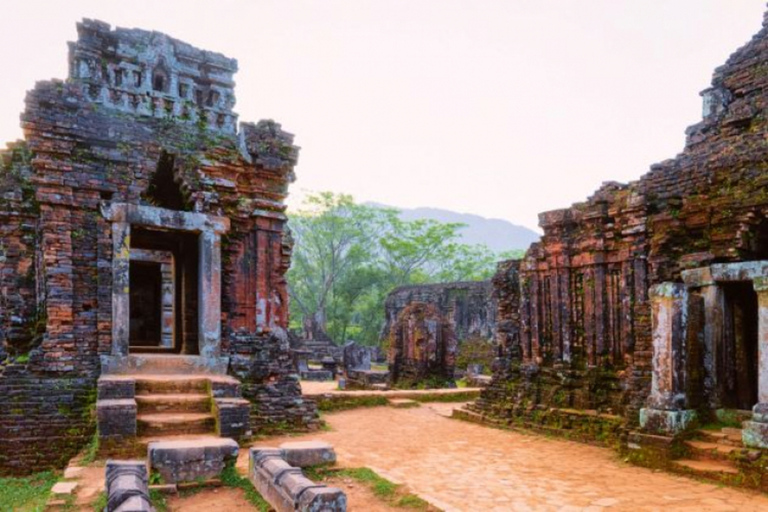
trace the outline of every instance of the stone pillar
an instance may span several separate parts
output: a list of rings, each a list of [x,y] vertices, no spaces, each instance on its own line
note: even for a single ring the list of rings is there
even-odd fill
[[[161,263],[161,269],[162,283],[161,287],[162,291],[162,321],[161,342],[160,346],[164,348],[174,348],[175,314],[175,289],[174,270],[173,263]]]
[[[113,271],[112,296],[112,356],[128,356],[130,333],[129,329],[130,307],[129,295],[130,291],[130,224],[125,222],[112,222],[113,256],[112,267]]]
[[[757,277],[752,281],[758,297],[758,404],[754,405],[752,421],[744,421],[742,435],[745,446],[767,449],[768,445],[768,277]]]
[[[705,348],[704,359],[705,374],[704,381],[705,392],[709,406],[713,409],[718,409],[721,405],[720,389],[718,380],[717,359],[720,348],[719,341],[723,339],[724,303],[723,288],[714,284],[700,288],[700,293],[703,299],[705,320],[704,333],[704,344]]]
[[[706,401],[711,409],[718,409],[721,404],[718,369],[717,365],[718,355],[723,337],[724,319],[724,296],[722,287],[718,286],[712,275],[710,266],[696,269],[687,270],[682,272],[682,278],[691,293],[701,298],[704,310],[703,343],[704,347],[703,362],[705,371],[703,382]]]
[[[219,234],[211,230],[206,230],[200,233],[199,242],[200,261],[199,268],[199,292],[198,296],[199,312],[199,348],[200,356],[207,358],[214,358],[220,356],[221,318],[221,243]]]
[[[688,409],[686,360],[687,356],[686,337],[688,308],[687,303],[688,295],[685,285],[676,283],[664,283],[651,287],[650,298],[652,307],[653,357],[652,390],[647,402],[647,407],[640,410],[640,424],[645,430],[668,434],[675,434],[685,429],[695,417],[695,411]]]

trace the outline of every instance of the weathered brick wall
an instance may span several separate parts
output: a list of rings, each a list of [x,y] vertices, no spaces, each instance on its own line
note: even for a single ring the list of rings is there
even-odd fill
[[[275,328],[268,337],[248,334],[234,334],[230,337],[232,358],[231,370],[243,383],[241,388],[243,397],[251,401],[254,405],[251,411],[251,426],[254,432],[262,432],[292,428],[315,428],[319,423],[315,402],[302,398],[298,374],[294,371],[287,332],[281,328]]]
[[[70,45],[70,81],[39,82],[28,94],[22,120],[26,142],[24,187],[15,187],[31,197],[18,196],[13,187],[0,186],[0,240],[6,249],[0,249],[0,303],[10,305],[0,313],[0,377],[0,388],[13,394],[0,393],[0,412],[14,411],[0,420],[0,471],[37,470],[62,463],[82,442],[94,423],[86,412],[94,398],[93,387],[100,372],[100,356],[111,353],[112,242],[111,225],[100,212],[103,201],[150,205],[154,199],[148,192],[160,162],[172,157],[172,172],[187,209],[230,218],[231,230],[222,238],[222,349],[236,360],[231,370],[245,379],[246,395],[254,401],[254,417],[264,416],[269,422],[310,423],[317,419],[313,404],[301,402],[299,384],[292,379],[288,348],[279,335],[287,326],[287,295],[284,275],[290,263],[290,246],[285,233],[284,203],[298,155],[292,136],[270,121],[241,125],[237,133],[232,76],[237,63],[223,56],[199,50],[161,34],[137,30],[111,30],[107,24],[87,20],[78,25],[79,41]],[[9,365],[9,343],[24,347],[21,364]],[[71,400],[70,414],[54,413],[48,401]],[[154,89],[159,67],[169,81],[178,65],[178,80]],[[12,184],[19,179],[5,163],[0,178]],[[163,55],[157,68],[147,68],[141,58]],[[37,320],[41,319],[40,337],[29,337]],[[17,206],[25,201],[34,201],[34,209],[20,210]],[[202,73],[209,77],[204,87],[193,80]],[[11,450],[23,441],[25,450]]]
[[[94,431],[92,406],[95,400],[95,388],[93,379],[48,377],[30,370],[28,365],[7,363],[0,366],[0,474],[22,474],[40,471],[52,467],[62,467],[91,437]]]
[[[765,22],[761,31],[714,73],[712,88],[704,92],[704,121],[688,129],[685,150],[676,158],[656,165],[637,181],[624,185],[608,182],[586,201],[565,209],[540,214],[543,239],[529,249],[520,267],[520,356],[493,381],[498,395],[480,405],[500,415],[511,415],[513,410],[533,410],[550,406],[594,409],[621,414],[631,423],[637,422],[637,412],[649,394],[652,347],[648,287],[663,281],[679,281],[681,270],[719,262],[768,259],[768,158],[766,109],[768,102],[768,28]],[[511,322],[511,312],[500,312],[498,323]],[[512,285],[499,281],[496,286],[507,287]]]
[[[389,381],[392,386],[403,388],[422,387],[443,387],[453,383],[457,346],[457,342],[451,321],[446,318],[436,305],[420,302],[413,302],[404,309],[390,329],[388,363],[389,361]]]
[[[496,322],[496,304],[493,295],[493,288],[490,281],[479,281],[477,282],[459,282],[403,286],[392,291],[388,296],[385,303],[385,324],[382,329],[382,337],[386,338],[402,312],[409,305],[417,302],[435,305],[451,324],[459,343],[471,337],[478,337],[492,340]]]
[[[29,181],[30,168],[29,161],[31,156],[24,143],[19,143],[9,146],[8,151],[0,151],[0,363],[8,357],[27,352],[36,335],[36,307],[35,251],[37,244],[36,204],[34,200],[34,192]]]

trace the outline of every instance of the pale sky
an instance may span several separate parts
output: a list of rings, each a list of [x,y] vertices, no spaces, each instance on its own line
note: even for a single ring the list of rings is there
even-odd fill
[[[538,212],[564,207],[584,199],[605,180],[626,181],[638,178],[654,163],[675,156],[683,148],[685,128],[701,119],[700,91],[709,85],[712,71],[761,28],[764,0],[102,0],[3,0],[0,18],[0,143],[21,137],[18,118],[26,91],[38,80],[67,77],[67,42],[76,39],[75,22],[84,17],[97,18],[116,26],[158,30],[202,48],[220,52],[239,60],[236,109],[244,122],[273,117],[295,135],[301,150],[293,198],[308,190],[330,190],[353,194],[359,201],[375,201],[401,207],[431,206],[493,217],[536,228]]]

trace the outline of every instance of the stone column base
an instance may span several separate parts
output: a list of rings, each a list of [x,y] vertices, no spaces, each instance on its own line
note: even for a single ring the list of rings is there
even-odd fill
[[[647,431],[673,435],[683,431],[691,424],[696,417],[696,410],[663,410],[648,408],[642,408],[639,414],[641,427]]]
[[[759,448],[764,449],[768,448],[768,403],[758,403],[753,408],[753,412],[751,421],[743,421],[742,438],[743,444],[748,447]]]
[[[768,423],[763,423],[755,421],[743,421],[742,437],[742,441],[745,446],[753,448],[768,449]]]

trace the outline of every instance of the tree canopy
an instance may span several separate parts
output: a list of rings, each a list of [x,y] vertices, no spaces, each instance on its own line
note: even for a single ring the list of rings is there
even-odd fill
[[[463,225],[424,219],[409,221],[401,220],[398,210],[357,204],[349,195],[322,192],[308,196],[300,210],[289,213],[289,225],[295,242],[291,268],[287,275],[291,304],[291,325],[313,335],[323,331],[340,344],[349,339],[368,345],[377,344],[384,317],[384,302],[388,293],[398,286],[436,282],[483,280],[491,277],[497,261],[520,255],[512,253],[495,253],[484,247],[461,244],[459,231]]]

